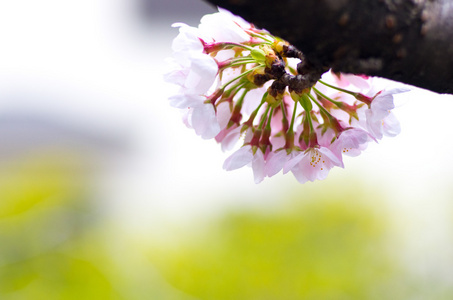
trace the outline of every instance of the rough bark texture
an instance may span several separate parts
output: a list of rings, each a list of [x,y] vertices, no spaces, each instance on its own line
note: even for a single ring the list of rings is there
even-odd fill
[[[336,71],[382,77],[406,83],[441,93],[453,93],[453,0],[259,0],[205,0],[211,3],[227,9],[259,27],[285,39],[302,51],[312,64],[332,68]]]

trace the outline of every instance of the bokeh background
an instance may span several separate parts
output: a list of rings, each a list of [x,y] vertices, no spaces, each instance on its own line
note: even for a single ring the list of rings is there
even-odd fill
[[[216,10],[200,0],[161,1],[157,0],[14,0],[0,3],[0,299],[411,299],[453,299],[453,136],[451,121],[453,97],[417,89],[397,97],[395,112],[402,125],[402,134],[369,147],[360,157],[345,159],[346,169],[334,169],[325,181],[299,185],[292,175],[278,175],[255,186],[250,168],[227,172],[221,169],[226,156],[213,141],[202,140],[182,124],[178,110],[169,107],[166,99],[177,88],[161,80],[166,68],[164,59],[171,55],[171,42],[178,32],[170,26],[174,21],[196,26],[201,16]]]

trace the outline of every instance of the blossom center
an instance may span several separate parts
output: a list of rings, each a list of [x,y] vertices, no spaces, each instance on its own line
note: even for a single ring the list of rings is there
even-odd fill
[[[316,149],[312,149],[310,152],[311,157],[310,161],[310,165],[314,168],[318,166],[318,164],[319,164],[321,168],[319,169],[323,170],[322,166],[325,162],[325,160],[323,160],[322,154]]]

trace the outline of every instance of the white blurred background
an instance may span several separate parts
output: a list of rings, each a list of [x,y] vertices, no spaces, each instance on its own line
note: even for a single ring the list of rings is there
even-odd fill
[[[171,42],[178,30],[170,27],[173,22],[183,22],[196,26],[200,17],[215,10],[202,1],[116,0],[16,0],[0,2],[0,165],[6,165],[24,153],[38,156],[43,153],[70,153],[65,163],[71,172],[82,172],[87,177],[101,211],[129,233],[146,235],[170,224],[185,226],[199,220],[212,218],[228,209],[242,207],[270,211],[280,203],[282,193],[297,189],[302,194],[339,185],[344,189],[367,188],[371,201],[381,201],[391,207],[397,230],[394,247],[399,247],[401,256],[415,272],[423,274],[443,274],[440,280],[453,284],[451,269],[453,262],[452,220],[453,178],[453,135],[451,117],[453,97],[416,89],[397,98],[395,113],[401,123],[402,131],[397,138],[386,138],[377,145],[371,145],[360,157],[345,159],[345,169],[334,169],[325,181],[307,184],[301,187],[291,175],[278,175],[255,186],[250,168],[227,172],[222,169],[223,160],[230,154],[222,153],[215,141],[204,141],[183,125],[178,111],[167,104],[167,97],[176,91],[176,87],[163,82],[162,75],[166,68],[164,59],[171,55]],[[53,176],[43,170],[42,176]]]

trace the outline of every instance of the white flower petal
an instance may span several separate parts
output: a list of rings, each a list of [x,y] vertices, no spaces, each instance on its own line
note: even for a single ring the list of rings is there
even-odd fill
[[[298,182],[302,184],[306,183],[308,180],[308,179],[305,175],[303,171],[300,167],[296,165],[291,170],[291,171]]]
[[[276,153],[274,152],[270,152],[268,160],[265,167],[265,171],[266,175],[270,177],[273,176],[282,170],[283,167],[286,162],[290,157],[286,152],[286,150],[281,150]]]
[[[225,128],[228,124],[232,114],[230,107],[230,103],[228,102],[223,102],[218,105],[217,106],[216,111],[217,109],[217,119],[221,129]]]
[[[366,122],[367,128],[370,133],[374,138],[378,139],[382,139],[383,136],[382,131],[382,119],[378,118],[377,118],[373,115],[371,110],[366,110],[365,112],[366,118]]]
[[[392,94],[384,93],[382,93],[372,100],[371,105],[371,109],[375,112],[392,110],[394,107],[393,98]]]
[[[254,176],[254,180],[256,184],[261,182],[265,177],[265,162],[264,157],[262,151],[258,149],[255,154],[252,161],[252,168]]]
[[[385,120],[384,118],[383,131],[384,135],[391,137],[393,137],[397,135],[401,132],[401,129],[400,124],[396,117],[391,113]]]
[[[205,104],[198,107],[193,108],[191,123],[197,135],[199,135],[204,139],[210,139],[215,137],[220,131],[220,127],[218,123],[216,118],[214,109],[211,104]]]
[[[317,151],[322,154],[321,159],[326,161],[325,165],[329,165],[329,163],[331,163],[336,166],[342,167],[343,169],[344,165],[340,155],[340,157],[339,157],[332,152],[329,148],[325,147],[320,147]]]
[[[223,168],[228,171],[237,169],[242,167],[250,163],[253,159],[253,155],[252,151],[251,146],[247,145],[249,146],[244,146],[239,149],[226,159],[223,165]]]
[[[208,55],[200,53],[195,53],[190,57],[191,61],[190,72],[187,79],[186,87],[195,93],[202,94],[206,93],[213,84],[216,78],[218,70],[218,66],[214,59]]]
[[[290,157],[284,165],[283,168],[283,174],[285,174],[292,170],[307,154],[306,152],[298,152],[294,151],[290,153]]]
[[[193,95],[181,93],[169,97],[169,101],[171,106],[182,109],[192,107],[197,107],[202,106],[205,99],[205,97],[196,95]]]
[[[200,22],[199,28],[203,33],[212,37],[215,42],[230,42],[239,43],[247,41],[250,39],[250,35],[245,32],[238,22],[235,22],[231,15],[224,13],[216,13],[203,16]]]
[[[367,78],[359,75],[347,74],[346,73],[346,78],[349,83],[359,88],[360,89],[365,90],[370,88],[370,84],[371,78]]]
[[[197,33],[198,29],[186,25],[181,27],[180,27],[178,36],[173,40],[172,45],[172,50],[177,53],[181,53],[196,52],[201,53],[204,49],[202,44],[199,38]]]
[[[233,149],[237,142],[238,142],[241,135],[241,127],[237,127],[228,133],[224,138],[221,143],[221,147],[222,151],[228,151]]]

